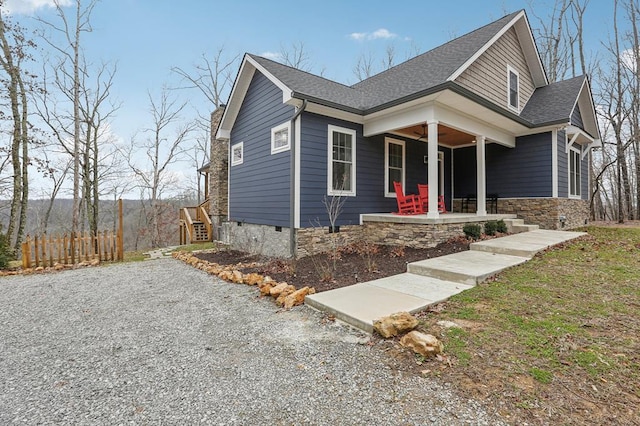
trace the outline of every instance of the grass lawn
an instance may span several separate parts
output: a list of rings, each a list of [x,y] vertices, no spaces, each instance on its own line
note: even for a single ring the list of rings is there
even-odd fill
[[[490,401],[506,419],[518,424],[640,424],[640,228],[590,228],[585,229],[590,235],[539,255],[525,264],[507,271],[497,278],[451,298],[442,309],[421,315],[421,329],[442,337],[450,362],[430,373],[441,375],[471,396]],[[441,328],[436,323],[442,320],[458,322],[463,328]]]

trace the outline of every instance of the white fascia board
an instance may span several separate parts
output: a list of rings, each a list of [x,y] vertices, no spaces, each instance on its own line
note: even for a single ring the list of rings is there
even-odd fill
[[[321,115],[335,118],[359,124],[364,124],[364,119],[362,115],[352,113],[340,110],[322,105],[315,103],[308,103],[306,109],[305,107],[305,112],[309,112],[314,113]]]
[[[524,136],[543,133],[550,132],[554,130],[563,130],[570,126],[569,122],[562,124],[556,124],[547,126],[531,128],[524,131],[516,133],[516,137]]]
[[[283,97],[283,103],[287,103],[291,99],[291,95],[293,91],[281,81],[274,76],[261,65],[250,56],[246,56],[246,60],[250,63],[259,71],[264,75],[275,85],[282,91]]]
[[[229,100],[221,119],[216,138],[228,140],[230,137],[231,130],[234,124],[247,91],[256,69],[252,64],[247,61],[248,57],[249,56],[245,55],[230,94]]]
[[[577,104],[580,108],[582,119],[586,130],[593,134],[595,139],[600,139],[600,132],[594,103],[589,83],[588,78],[585,78],[577,100]],[[589,111],[589,113],[585,120],[585,111]]]
[[[523,10],[522,14],[523,19],[516,24],[515,28],[518,39],[525,55],[525,59],[528,65],[536,87],[548,86],[549,82],[536,45],[526,13]]]
[[[229,139],[230,132],[237,118],[238,113],[253,77],[256,70],[260,72],[282,91],[283,103],[290,103],[292,91],[288,87],[269,72],[249,55],[245,54],[236,79],[232,88],[228,103],[223,114],[216,137],[223,139]]]
[[[379,115],[373,119],[365,118],[362,134],[366,137],[384,133],[390,133],[396,130],[421,123],[438,122],[458,130],[475,135],[482,135],[493,141],[509,147],[515,147],[515,136],[509,132],[500,129],[487,123],[479,121],[459,111],[450,109],[438,103],[430,102],[386,115]]]
[[[498,32],[484,45],[478,50],[472,56],[447,78],[447,81],[454,81],[492,45],[503,35],[524,15],[524,11],[521,11],[514,19],[507,24]]]

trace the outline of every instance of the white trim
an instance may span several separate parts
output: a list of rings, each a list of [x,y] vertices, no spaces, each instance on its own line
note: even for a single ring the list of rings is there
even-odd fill
[[[272,128],[271,129],[271,155],[276,154],[282,152],[289,151],[290,149],[291,136],[290,127],[290,121],[286,122]],[[283,146],[278,148],[274,147],[276,133],[282,132],[283,130],[287,130],[287,144]]]
[[[402,169],[401,167],[402,176],[401,180],[403,192],[406,192],[405,184],[406,180],[406,142],[402,140],[385,137],[385,164],[384,169],[385,177],[384,184],[385,182],[384,193],[385,197],[390,198],[396,198],[396,192],[389,192],[389,145],[393,143],[402,147]]]
[[[328,125],[328,133],[327,138],[328,142],[327,161],[327,195],[332,196],[356,196],[356,130],[345,128],[332,125]],[[345,191],[333,190],[333,183],[332,179],[333,175],[333,133],[336,132],[351,135],[352,145],[351,149],[352,153],[351,162],[351,190]]]
[[[251,64],[281,90],[283,95],[283,103],[287,103],[291,98],[292,90],[287,86],[283,82],[277,78],[250,56],[251,55],[245,54],[245,60]]]
[[[487,216],[486,203],[486,198],[487,194],[486,187],[486,139],[484,135],[476,135],[476,175],[477,187],[476,216]]]
[[[326,106],[314,103],[309,102],[304,111],[339,119],[353,123],[362,124],[364,123],[364,119],[363,115],[344,111]]]
[[[570,140],[568,140],[565,146],[565,153],[569,153],[569,151],[572,147],[574,143],[580,134],[579,132],[576,132]],[[568,136],[570,134],[568,130],[566,131]]]
[[[296,173],[294,179],[294,194],[295,199],[294,208],[294,228],[300,228],[300,208],[301,180],[301,131],[301,125],[302,114],[296,119],[295,128],[295,136],[294,140],[295,146],[295,169]]]
[[[427,218],[435,219],[439,218],[438,204],[439,178],[438,168],[439,162],[437,161],[428,161],[428,180],[429,184],[428,199],[428,207]],[[428,131],[427,152],[428,158],[438,158],[438,121],[430,121],[428,124]]]
[[[518,70],[511,66],[512,65],[507,64],[507,86],[506,90],[507,96],[507,104],[509,109],[515,112],[520,113],[520,76]],[[512,72],[516,77],[517,81],[516,94],[516,104],[515,106],[511,104],[511,76]]]
[[[567,157],[568,183],[568,198],[573,199],[582,199],[582,191],[581,184],[582,172],[581,168],[582,164],[581,155],[581,150],[571,146],[568,153]],[[578,154],[578,178],[576,184],[579,194],[571,194],[571,182],[573,175],[571,169],[571,157],[572,153]]]
[[[558,195],[558,133],[557,129],[552,129],[552,150],[551,154],[552,166],[552,197],[557,199]]]
[[[231,146],[230,154],[231,156],[231,163],[230,161],[231,166],[235,166],[243,164],[244,159],[244,155],[243,142],[239,142]],[[240,151],[240,159],[238,160],[235,159],[234,152],[237,149],[241,150]]]

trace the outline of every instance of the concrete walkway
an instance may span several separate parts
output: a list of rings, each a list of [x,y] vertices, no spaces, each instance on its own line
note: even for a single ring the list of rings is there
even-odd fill
[[[473,243],[467,251],[408,264],[406,273],[354,285],[312,295],[306,297],[305,303],[313,308],[330,313],[340,320],[369,333],[373,332],[373,320],[401,311],[417,312],[472,287],[507,268],[524,263],[537,253],[550,247],[587,234],[578,232],[535,230],[495,239]]]

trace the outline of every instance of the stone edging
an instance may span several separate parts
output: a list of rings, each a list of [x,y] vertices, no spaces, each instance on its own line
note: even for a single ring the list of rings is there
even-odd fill
[[[244,284],[251,286],[257,286],[261,296],[271,296],[277,304],[285,309],[290,309],[294,306],[303,304],[306,295],[315,293],[315,287],[305,287],[298,289],[291,285],[285,282],[277,282],[270,277],[261,275],[256,273],[244,274],[238,270],[241,265],[225,265],[225,266],[199,259],[191,253],[178,251],[171,253],[173,257],[197,269],[204,271],[210,275],[214,275],[223,280],[231,283]]]

